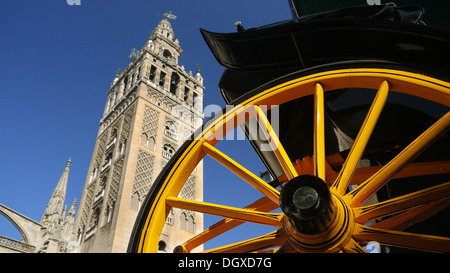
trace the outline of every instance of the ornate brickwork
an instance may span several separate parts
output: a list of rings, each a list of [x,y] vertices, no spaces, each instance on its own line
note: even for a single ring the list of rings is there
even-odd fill
[[[107,204],[109,207],[113,207],[114,203],[116,202],[119,189],[120,182],[122,174],[124,158],[123,156],[115,162],[111,179],[109,191],[108,195]]]
[[[192,134],[191,130],[187,127],[184,127],[183,130],[183,141],[190,140],[192,135]]]
[[[153,181],[153,167],[155,158],[156,157],[142,150],[139,150],[138,155],[136,169],[135,177],[133,187],[133,193],[138,193],[139,198],[143,198],[148,192]]]
[[[120,143],[124,143],[127,139],[129,136],[131,125],[132,120],[133,118],[135,105],[134,104],[123,114],[124,118],[121,132],[120,139]]]
[[[82,227],[81,226],[87,227],[87,219],[89,212],[91,208],[90,204],[92,204],[93,200],[95,187],[95,183],[91,183],[87,188],[86,190],[86,194],[85,201],[81,209],[80,224],[82,224],[78,226]]]
[[[95,157],[95,161],[94,166],[100,166],[102,162],[102,158],[105,152],[108,136],[108,134],[104,132],[100,137],[98,141],[98,145],[97,152]]]
[[[188,199],[190,200],[194,200],[196,195],[196,176],[194,175],[190,175],[182,189],[179,194],[180,198]]]
[[[144,115],[143,119],[142,128],[142,134],[146,134],[148,138],[152,137],[156,137],[158,128],[159,116],[159,112],[156,111],[149,107],[149,106],[145,105]]]
[[[122,119],[118,119],[120,120],[115,121],[112,127],[111,128],[110,134],[108,142],[109,143],[115,139],[116,137],[117,139],[117,134],[119,130],[121,125]]]
[[[186,210],[181,210],[180,215],[180,228],[186,231],[193,233],[195,232],[195,220],[196,216],[194,211]],[[185,184],[181,190],[179,194],[180,198],[188,199],[191,200],[195,200],[196,194],[196,177],[195,175],[191,175],[187,180]]]
[[[181,190],[179,194],[180,198],[192,200],[195,200],[196,194],[196,176],[194,175],[190,175],[185,184]],[[194,212],[189,210],[183,210],[182,212],[189,216],[194,215]]]

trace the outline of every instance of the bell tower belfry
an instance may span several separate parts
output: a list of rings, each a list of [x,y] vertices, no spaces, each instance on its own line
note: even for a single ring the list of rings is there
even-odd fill
[[[76,224],[81,252],[126,252],[132,229],[139,209],[155,178],[177,149],[203,121],[203,78],[199,71],[194,75],[178,64],[182,50],[175,36],[169,19],[176,19],[174,15],[166,13],[141,50],[132,50],[130,57],[133,61],[122,72],[118,72],[107,93],[105,109],[99,125],[99,129],[76,220]],[[172,251],[171,237],[178,236],[191,237],[203,228],[203,220],[200,216],[180,211],[172,211],[160,240],[160,251]],[[186,198],[202,200],[203,169],[200,165],[189,179]]]

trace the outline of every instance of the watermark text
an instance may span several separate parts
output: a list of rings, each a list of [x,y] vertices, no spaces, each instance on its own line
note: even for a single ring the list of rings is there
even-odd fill
[[[81,5],[81,0],[66,0],[67,4],[71,6],[76,5]]]

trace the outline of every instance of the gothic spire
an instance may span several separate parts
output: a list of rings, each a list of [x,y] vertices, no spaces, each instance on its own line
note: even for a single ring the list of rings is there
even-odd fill
[[[70,169],[71,162],[71,158],[70,157],[66,164],[65,168],[62,174],[55,190],[53,194],[54,195],[58,193],[62,194],[64,197],[65,200],[66,191],[68,182],[68,178]]]
[[[73,224],[75,220],[76,208],[76,206],[77,202],[75,198],[67,214],[65,221],[68,223]]]
[[[71,159],[69,158],[68,162],[67,162],[63,172],[53,193],[51,196],[48,204],[41,219],[41,223],[45,226],[49,226],[52,224],[58,223],[60,217],[64,207],[65,198],[66,194],[68,179],[71,162]]]

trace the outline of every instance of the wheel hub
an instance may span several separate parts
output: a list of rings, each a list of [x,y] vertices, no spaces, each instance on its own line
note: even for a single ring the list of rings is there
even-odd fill
[[[343,199],[331,193],[326,183],[318,177],[309,175],[301,175],[287,182],[284,186],[280,196],[280,206],[285,215],[283,223],[284,230],[287,235],[288,241],[297,251],[304,252],[336,252],[342,249],[351,237],[354,224],[353,217],[351,211],[346,204]]]

